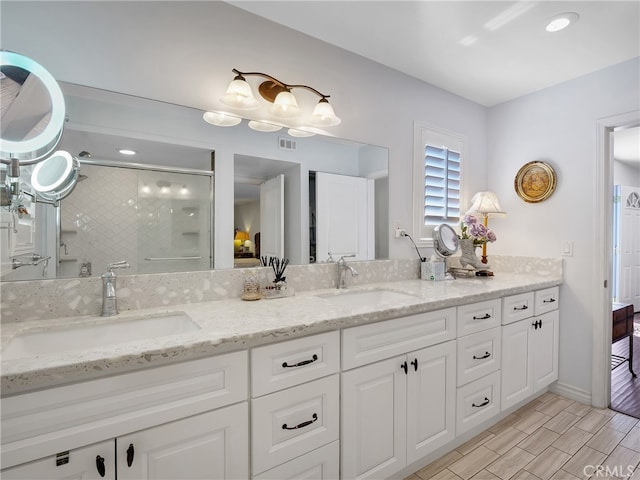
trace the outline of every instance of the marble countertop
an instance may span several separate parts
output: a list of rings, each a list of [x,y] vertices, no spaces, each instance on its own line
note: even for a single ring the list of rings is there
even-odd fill
[[[133,341],[82,350],[80,344],[77,350],[54,355],[38,356],[1,362],[1,387],[3,396],[116,374],[138,369],[164,365],[253,347],[259,345],[423,312],[556,286],[562,283],[561,276],[542,276],[529,274],[501,273],[495,277],[462,279],[435,282],[412,280],[371,284],[350,288],[347,292],[383,289],[404,293],[408,296],[366,305],[351,306],[333,301],[332,296],[345,292],[334,289],[307,291],[288,298],[266,299],[252,302],[234,299],[128,311],[113,317],[88,316],[3,324],[1,342],[3,350],[13,337],[24,333],[112,322],[119,322],[173,312],[184,312],[199,326],[198,330],[182,334]]]

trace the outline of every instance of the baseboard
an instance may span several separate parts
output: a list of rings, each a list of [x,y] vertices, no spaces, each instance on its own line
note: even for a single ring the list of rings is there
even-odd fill
[[[550,386],[549,390],[555,393],[576,401],[588,405],[592,405],[591,392],[586,391],[570,385],[558,382],[556,382]]]

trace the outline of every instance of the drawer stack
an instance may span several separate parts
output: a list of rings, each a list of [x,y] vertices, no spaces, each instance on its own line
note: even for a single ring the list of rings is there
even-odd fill
[[[501,299],[496,299],[457,307],[458,336],[457,341],[457,389],[456,434],[464,433],[500,412],[501,324]]]

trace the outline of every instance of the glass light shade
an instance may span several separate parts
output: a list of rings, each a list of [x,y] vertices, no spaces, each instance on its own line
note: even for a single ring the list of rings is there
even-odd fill
[[[52,156],[37,164],[34,169],[31,176],[31,185],[38,196],[50,201],[57,201],[67,196],[74,188],[78,178],[80,166],[78,160],[65,151],[61,150],[55,152]]]
[[[310,132],[305,130],[295,129],[290,128],[289,130],[288,128],[288,134],[291,136],[300,138],[309,137],[316,135],[314,132]]]
[[[472,199],[472,204],[466,214],[480,214],[484,215],[489,214],[507,214],[501,207],[494,192],[477,192]]]
[[[239,117],[221,112],[204,112],[203,119],[208,123],[217,126],[234,126],[240,123],[242,119]]]
[[[257,121],[248,121],[248,125],[251,129],[262,132],[274,132],[280,130],[282,126],[275,125],[268,123]]]
[[[327,99],[322,98],[315,107],[309,123],[315,126],[333,126],[337,125],[341,123],[341,119],[336,116],[332,106],[328,103]]]
[[[547,32],[551,32],[551,33],[560,31],[568,27],[572,23],[576,23],[579,19],[579,14],[572,12],[568,12],[556,16],[551,19],[545,28]]]
[[[239,79],[236,77],[229,85],[224,96],[220,98],[220,101],[226,105],[239,109],[243,109],[248,110],[258,108],[258,103],[254,96],[250,86],[244,79]]]
[[[290,91],[281,91],[276,97],[273,104],[270,109],[270,112],[274,115],[287,118],[293,118],[298,116],[302,113],[302,109],[298,105],[295,97]]]

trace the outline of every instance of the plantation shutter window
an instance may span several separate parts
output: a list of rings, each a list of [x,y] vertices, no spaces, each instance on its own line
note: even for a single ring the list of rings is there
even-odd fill
[[[424,225],[435,225],[446,223],[453,226],[459,222],[460,214],[460,153],[444,147],[438,147],[426,144],[424,158]]]

